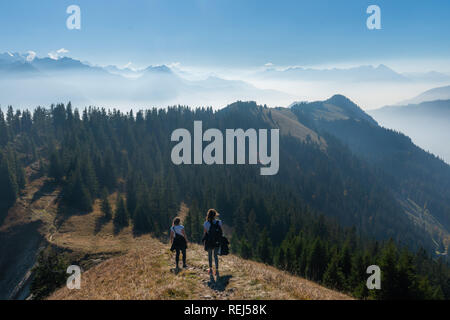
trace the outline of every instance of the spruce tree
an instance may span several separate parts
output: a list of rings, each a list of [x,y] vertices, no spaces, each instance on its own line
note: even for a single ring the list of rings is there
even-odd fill
[[[6,146],[9,137],[7,125],[5,120],[4,115],[1,109],[0,110],[0,147],[2,147]]]
[[[16,152],[14,155],[15,173],[18,189],[21,190],[25,188],[26,183],[26,179],[25,172],[18,158]]]
[[[134,173],[131,173],[128,178],[127,180],[126,187],[126,199],[127,199],[126,203],[127,209],[131,217],[134,217],[136,208],[137,207],[138,197],[138,193],[139,187],[136,185],[138,184],[136,176]],[[142,188],[142,184],[140,187]]]
[[[368,294],[368,290],[366,284],[366,279],[368,275],[366,273],[366,269],[369,264],[366,265],[363,258],[362,253],[358,251],[352,257],[351,268],[351,272],[348,278],[347,283],[347,289],[353,293],[356,297],[361,298],[365,298]]]
[[[129,217],[125,204],[124,199],[120,196],[118,196],[116,208],[114,216],[114,221],[113,219],[114,225],[116,230],[119,230],[129,225]]]
[[[12,106],[8,106],[6,115],[6,119],[10,133],[11,136],[13,136],[16,134],[13,132],[14,124],[14,112]]]
[[[230,248],[231,252],[235,254],[239,254],[240,244],[240,240],[237,235],[235,231],[234,230],[231,238],[230,241]]]
[[[337,253],[335,253],[327,267],[327,268],[323,276],[323,283],[328,287],[336,289],[340,291],[344,290],[345,286],[345,278],[340,266],[340,258]]]
[[[87,156],[81,163],[81,172],[83,179],[84,184],[89,191],[90,194],[92,198],[96,198],[98,194],[98,183],[96,175],[93,166],[92,162],[91,157]]]
[[[283,247],[281,247],[276,251],[275,260],[275,266],[280,269],[284,270],[286,268],[285,251]]]
[[[144,233],[148,233],[152,231],[152,224],[150,213],[151,212],[150,203],[148,192],[144,190],[138,200],[137,205],[133,218],[133,228],[134,232],[140,234]]]
[[[270,264],[273,262],[272,251],[272,244],[268,236],[268,233],[266,228],[265,227],[263,231],[261,234],[260,239],[257,246],[257,252],[259,260],[263,262],[263,263]]]
[[[253,254],[252,251],[251,245],[250,245],[249,241],[244,238],[241,239],[239,254],[245,259],[251,259]]]
[[[15,203],[19,188],[18,187],[16,179],[14,172],[11,167],[8,158],[5,154],[0,151],[0,209],[5,215],[5,210],[12,206]]]
[[[78,168],[71,176],[68,181],[66,186],[63,191],[63,198],[67,205],[82,211],[88,212],[92,210],[92,198],[87,188],[84,184],[82,179],[81,174]]]
[[[62,164],[60,160],[59,155],[57,152],[53,152],[50,157],[50,162],[48,170],[48,173],[49,177],[53,178],[57,183],[61,182],[64,174]]]
[[[308,260],[307,274],[309,278],[315,281],[320,281],[327,266],[325,249],[323,245],[321,240],[317,238],[314,242],[309,255]]]
[[[107,221],[111,220],[112,216],[112,211],[108,198],[108,194],[106,190],[106,188],[103,192],[101,203],[101,209],[103,214],[103,218]]]
[[[373,290],[370,292],[372,297],[379,299],[386,300],[392,300],[398,298],[398,281],[397,262],[398,256],[397,249],[392,239],[391,239],[385,246],[382,250],[379,266],[381,270],[381,290]]]

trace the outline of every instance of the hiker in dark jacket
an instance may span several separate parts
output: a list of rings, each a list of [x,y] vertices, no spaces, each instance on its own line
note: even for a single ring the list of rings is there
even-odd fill
[[[212,275],[212,258],[214,254],[215,270],[214,275],[219,278],[219,264],[218,255],[222,233],[222,222],[216,218],[219,215],[215,209],[209,209],[207,213],[206,220],[204,223],[204,231],[203,240],[205,249],[208,253],[209,270],[208,271],[209,275]]]
[[[181,252],[183,256],[183,268],[187,268],[186,261],[186,252],[188,240],[184,228],[184,226],[180,224],[180,218],[176,218],[173,220],[173,224],[170,230],[170,240],[172,245],[170,251],[176,251],[175,259],[176,265],[176,270],[180,269],[179,268],[179,257]]]

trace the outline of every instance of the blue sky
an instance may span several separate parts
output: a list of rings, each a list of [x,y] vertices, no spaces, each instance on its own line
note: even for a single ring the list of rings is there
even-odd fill
[[[111,64],[124,65],[130,61],[139,66],[176,62],[191,66],[254,67],[270,62],[276,65],[310,65],[347,63],[351,62],[414,59],[432,60],[447,59],[450,55],[450,0],[413,1],[399,0],[335,0],[331,1],[317,0],[312,1],[290,0],[118,0],[42,0],[38,1],[20,0],[1,0],[0,5],[0,51],[26,52],[33,49],[40,57],[62,48],[69,50],[68,55],[98,64]],[[382,30],[369,31],[366,27],[366,8],[372,4],[380,5],[382,16]],[[73,3],[81,7],[82,29],[78,31],[66,29],[66,8]]]

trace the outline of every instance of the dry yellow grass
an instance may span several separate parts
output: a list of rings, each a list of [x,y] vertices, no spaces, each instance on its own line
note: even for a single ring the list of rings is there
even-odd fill
[[[307,140],[307,136],[310,136],[311,141],[315,143],[325,150],[327,147],[326,141],[321,137],[314,131],[300,123],[295,115],[291,110],[283,108],[276,109],[264,110],[267,117],[269,110],[272,116],[272,119],[279,129],[282,135],[290,135],[304,142]]]
[[[126,252],[136,244],[130,227],[123,229],[119,234],[114,235],[114,229],[112,219],[99,227],[98,224],[103,215],[100,208],[100,200],[97,200],[94,204],[92,213],[86,214],[75,214],[65,219],[59,227],[57,231],[51,235],[48,241],[59,247],[68,249],[72,251],[82,252],[91,254],[117,252]],[[110,195],[109,200],[114,211],[117,197],[117,193]]]
[[[63,288],[51,295],[49,299],[208,299],[350,299],[350,297],[325,288],[306,280],[253,261],[247,261],[232,255],[220,258],[221,276],[218,282],[212,282],[207,273],[207,255],[201,246],[190,243],[187,256],[189,268],[177,274],[174,273],[174,254],[170,252],[169,245],[147,235],[133,238],[131,228],[127,228],[117,235],[113,236],[111,223],[106,224],[98,233],[94,234],[95,222],[101,215],[97,202],[92,213],[70,217],[53,236],[53,243],[61,247],[76,251],[83,251],[91,254],[113,252],[121,252],[122,255],[111,258],[93,267],[82,274],[82,286],[80,290],[70,290]],[[182,218],[187,211],[187,207],[182,205],[179,214]]]
[[[259,263],[244,260],[232,255],[220,258],[221,268],[221,276],[218,282],[211,281],[207,273],[207,254],[200,245],[190,244],[188,251],[188,262],[189,268],[177,274],[173,273],[174,261],[174,254],[170,252],[169,245],[147,235],[134,238],[131,227],[126,228],[114,236],[112,221],[98,225],[102,216],[99,199],[95,203],[92,212],[87,214],[73,214],[57,222],[57,207],[56,200],[60,191],[44,187],[48,179],[42,178],[30,182],[21,197],[10,211],[1,231],[7,232],[9,228],[39,220],[43,223],[40,231],[51,244],[74,253],[73,256],[87,257],[89,263],[83,262],[84,266],[93,266],[82,274],[82,285],[80,290],[70,290],[62,288],[51,295],[48,299],[271,299],[350,299],[350,297],[322,287],[314,283]],[[182,204],[178,214],[183,220],[188,212],[186,205]],[[114,206],[117,194],[110,195],[110,203]]]
[[[112,299],[219,299],[248,299],[252,300],[265,299],[350,299],[350,297],[325,288],[304,279],[289,275],[274,268],[258,263],[244,260],[232,255],[220,258],[221,268],[221,275],[219,281],[213,283],[207,273],[207,260],[206,253],[201,246],[191,244],[188,250],[188,260],[189,268],[176,274],[171,270],[174,266],[173,255],[168,249],[168,245],[148,236],[144,236],[135,239],[133,248],[125,255],[112,258],[90,269],[82,274],[81,290],[70,290],[63,287],[48,298],[53,300],[68,299],[93,299],[97,300]]]
[[[53,224],[57,211],[55,202],[61,190],[52,188],[48,178],[43,177],[43,178],[36,179],[27,184],[25,189],[21,192],[21,196],[17,200],[13,207],[9,210],[4,222],[0,228],[0,232],[6,232],[18,226],[38,221],[42,221],[40,233],[47,234],[55,230],[54,224]]]

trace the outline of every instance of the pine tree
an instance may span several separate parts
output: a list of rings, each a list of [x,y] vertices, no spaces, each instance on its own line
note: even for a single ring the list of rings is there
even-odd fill
[[[285,252],[283,247],[280,247],[276,252],[275,259],[274,257],[275,266],[280,269],[284,270],[286,267],[286,265]]]
[[[53,152],[50,157],[50,162],[48,170],[49,171],[48,173],[49,177],[53,178],[57,183],[61,182],[62,179],[64,174],[62,164],[60,160],[59,156],[57,152]]]
[[[351,272],[348,278],[347,283],[347,290],[352,291],[355,296],[362,299],[367,297],[368,291],[366,284],[366,269],[369,264],[365,263],[361,252],[356,252],[352,257],[351,268]]]
[[[102,172],[101,178],[102,186],[106,187],[109,191],[113,191],[117,184],[116,170],[115,169],[113,165],[112,156],[108,155],[105,160]]]
[[[237,235],[235,231],[234,230],[230,241],[230,248],[231,252],[235,254],[239,254],[240,244],[240,240]]]
[[[398,281],[397,262],[398,256],[397,249],[392,239],[391,239],[382,250],[379,266],[381,270],[381,290],[371,290],[371,296],[383,300],[390,300],[394,299],[399,298],[398,285]]]
[[[6,146],[7,143],[9,139],[8,139],[9,137],[7,125],[3,113],[0,108],[0,147],[2,147]]]
[[[307,262],[308,256],[308,252],[306,247],[305,247],[297,258],[298,268],[298,272],[301,276],[305,277],[306,273]]]
[[[186,230],[188,233],[190,239],[194,242],[200,243],[202,239],[203,235],[203,225],[200,212],[197,201],[193,201],[188,212],[185,223]]]
[[[14,154],[15,172],[16,179],[19,191],[25,188],[26,182],[25,172],[17,156],[17,154]]]
[[[150,205],[150,200],[148,195],[148,191],[144,190],[138,200],[136,209],[133,218],[133,229],[135,233],[139,234],[151,232],[153,228],[153,222],[150,215],[151,210]]]
[[[339,256],[339,266],[344,274],[347,278],[350,274],[351,272],[351,267],[352,265],[350,248],[348,243],[346,243],[343,248],[341,253]]]
[[[95,198],[98,194],[98,183],[96,175],[93,166],[91,158],[88,155],[81,163],[81,172],[83,179],[84,184],[89,191],[90,194],[92,198]]]
[[[239,251],[241,256],[245,259],[251,259],[253,254],[252,253],[252,249],[250,244],[249,241],[243,238],[242,237],[240,245],[240,249]]]
[[[412,254],[405,249],[401,253],[399,259],[397,267],[398,277],[399,299],[432,299],[434,294],[431,286],[427,278],[418,276],[417,273]]]
[[[50,247],[40,252],[37,258],[37,265],[32,269],[33,275],[30,287],[30,290],[33,295],[33,298],[39,300],[44,298],[63,285],[67,279],[67,273],[66,275],[67,268],[70,264],[68,259],[65,255],[58,252]]]
[[[103,218],[107,221],[111,220],[112,216],[112,211],[108,198],[108,194],[106,190],[106,188],[103,193],[102,199],[101,202],[101,210],[103,214]]]
[[[127,178],[126,191],[126,196],[127,202],[126,200],[127,209],[131,217],[134,217],[136,208],[137,207],[138,197],[138,192],[139,188],[137,185],[136,177],[134,173],[131,173],[128,179]],[[140,187],[142,188],[142,184]]]
[[[340,258],[337,253],[335,253],[327,267],[327,268],[323,276],[323,283],[328,287],[336,289],[340,291],[344,290],[345,286],[345,278],[340,266]]]
[[[129,216],[123,199],[120,195],[117,200],[116,210],[114,216],[114,221],[113,219],[114,225],[116,230],[119,230],[129,225]]]
[[[289,241],[287,245],[285,250],[286,256],[286,270],[292,273],[295,273],[297,269],[297,261],[296,257],[295,248],[293,247],[291,242]]]
[[[10,207],[15,203],[19,188],[18,187],[15,175],[5,154],[0,151],[0,211],[3,211],[3,215],[5,213],[4,211]]]
[[[88,212],[92,210],[92,198],[88,190],[84,184],[79,169],[77,169],[70,177],[66,186],[63,192],[63,199],[68,205],[72,207],[83,211]]]
[[[246,231],[246,237],[247,239],[253,247],[256,247],[257,242],[259,238],[258,229],[259,229],[256,218],[256,214],[254,210],[255,209],[251,209],[249,214],[248,217],[248,221],[246,224],[245,233]]]
[[[321,280],[326,267],[327,266],[325,249],[320,239],[316,239],[313,244],[308,259],[307,274],[309,278],[315,281],[319,281]]]
[[[267,230],[265,227],[263,231],[261,234],[260,239],[257,246],[257,253],[258,257],[263,263],[270,264],[273,262],[272,251],[272,244],[268,236]]]
[[[8,126],[8,128],[10,132],[10,136],[12,136],[12,138],[15,134],[13,130],[14,126],[14,112],[12,106],[8,106],[6,115],[6,119]]]

